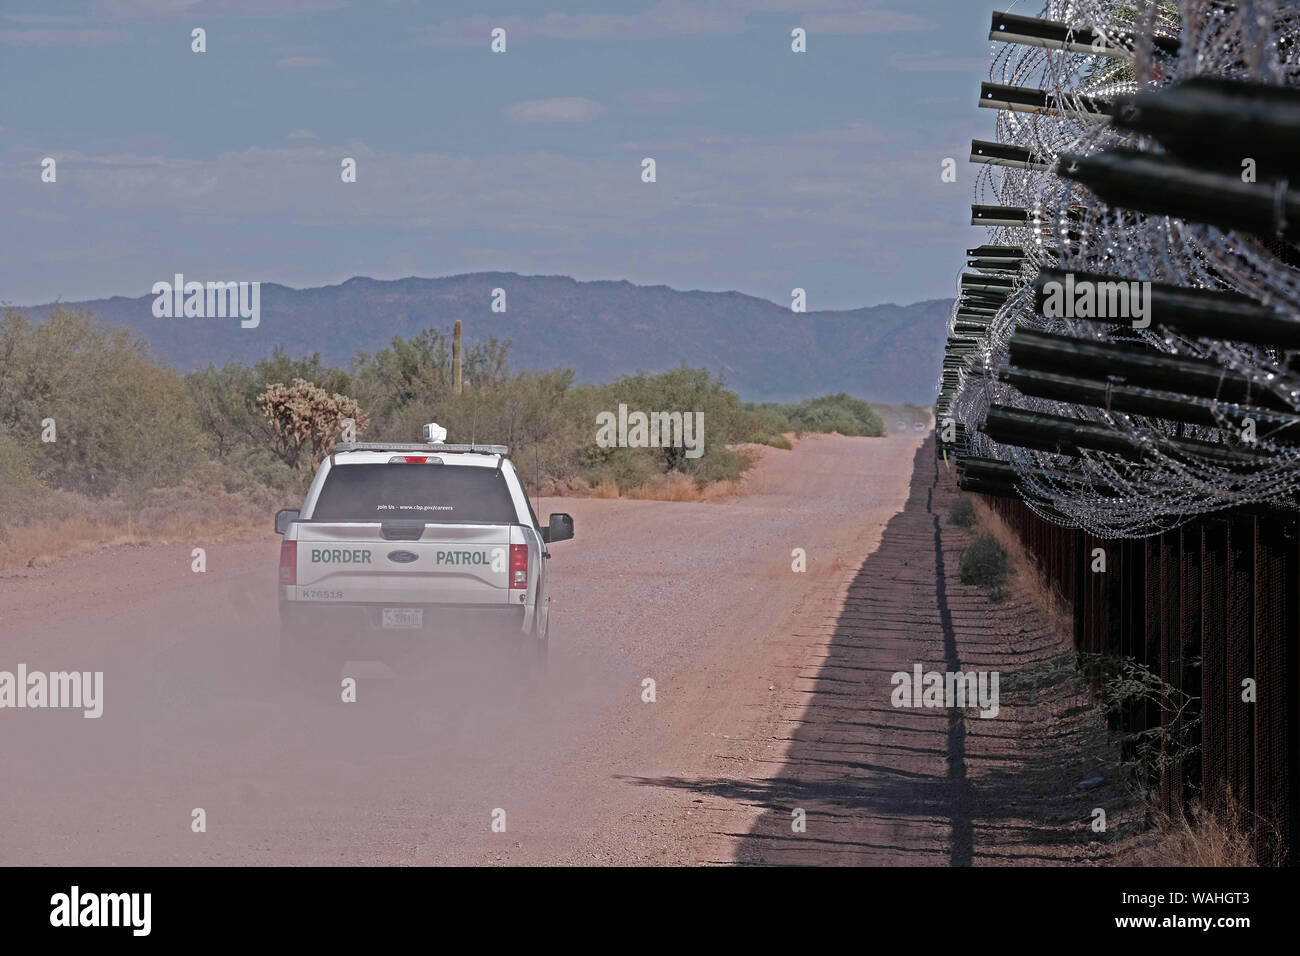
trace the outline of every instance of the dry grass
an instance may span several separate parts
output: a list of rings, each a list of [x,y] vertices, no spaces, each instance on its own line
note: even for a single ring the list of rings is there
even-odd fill
[[[722,500],[739,494],[741,486],[738,480],[717,481],[700,484],[688,476],[678,473],[674,473],[650,481],[625,491],[612,479],[604,479],[592,489],[591,497],[610,499],[615,498],[683,502],[708,502]]]
[[[1205,867],[1252,867],[1260,865],[1244,812],[1236,801],[1229,800],[1224,807],[1216,812],[1202,804],[1193,805],[1186,816],[1162,817],[1157,824],[1159,835],[1155,843],[1144,851],[1141,864],[1152,866]],[[1279,866],[1282,854],[1279,846],[1276,860],[1263,861],[1262,865]]]
[[[281,494],[269,491],[230,493],[218,484],[190,484],[148,491],[131,505],[116,497],[93,499],[62,492],[47,492],[24,512],[0,510],[0,570],[46,567],[57,561],[104,548],[178,542],[198,544],[246,539],[270,528],[270,516],[281,503]]]
[[[686,475],[674,474],[645,484],[629,491],[625,497],[643,500],[698,502],[714,501],[737,495],[740,482],[733,480],[716,481],[698,484]]]
[[[179,541],[200,543],[242,540],[269,529],[266,521],[256,522],[245,516],[217,520],[175,516],[161,520],[145,521],[135,518],[99,519],[84,515],[75,515],[55,521],[37,523],[29,526],[8,528],[0,539],[0,570],[47,567],[60,560],[110,547],[138,546]]]
[[[1036,605],[1045,613],[1055,633],[1060,636],[1064,644],[1072,646],[1074,629],[1073,616],[1061,596],[1047,584],[1017,535],[978,496],[971,496],[975,506],[977,526],[995,538],[1007,553],[1010,576],[1008,591]]]
[[[699,500],[695,481],[684,475],[677,473],[653,479],[627,491],[625,497],[640,500],[682,501]]]
[[[698,490],[699,497],[695,500],[710,502],[723,500],[743,494],[744,486],[741,480],[726,480],[707,483]]]
[[[592,491],[591,496],[593,497],[605,499],[617,498],[621,496],[620,490],[617,482],[612,479],[606,478],[600,481]]]

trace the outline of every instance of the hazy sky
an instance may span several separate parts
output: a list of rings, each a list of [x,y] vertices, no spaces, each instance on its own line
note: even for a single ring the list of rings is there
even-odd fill
[[[951,296],[963,249],[981,238],[968,224],[973,168],[966,162],[971,137],[991,138],[994,113],[976,108],[979,81],[987,75],[989,12],[1009,5],[978,0],[664,0],[509,2],[344,2],[336,0],[95,0],[79,3],[0,0],[0,302],[16,304],[148,293],[152,284],[182,271],[188,279],[277,281],[296,286],[330,284],[355,275],[389,278],[500,270],[749,293],[788,303],[793,286],[807,289],[809,310]],[[959,183],[940,182],[940,163],[946,155],[958,159]],[[342,158],[357,160],[357,183],[340,182]],[[807,29],[807,53],[790,51],[794,27]],[[492,28],[506,29],[506,53],[490,52]],[[57,183],[41,183],[41,160],[57,162]],[[657,183],[640,181],[644,157],[656,159]],[[194,27],[206,29],[206,53],[190,51]]]

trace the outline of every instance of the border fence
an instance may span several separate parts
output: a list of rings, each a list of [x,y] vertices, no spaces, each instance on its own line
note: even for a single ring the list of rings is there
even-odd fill
[[[1105,692],[1129,759],[1145,771],[1160,809],[1175,815],[1199,800],[1210,810],[1238,810],[1261,863],[1297,863],[1300,832],[1300,341],[1300,6],[1261,0],[1045,0],[1039,17],[995,12],[989,29],[994,53],[977,105],[995,111],[997,139],[971,142],[975,181],[970,223],[989,230],[985,243],[967,249],[934,404],[940,449],[963,490],[980,494],[1021,539],[1050,587],[1073,615],[1075,650]]]
[[[1229,795],[1252,828],[1257,859],[1296,864],[1295,839],[1300,823],[1296,774],[1300,761],[1300,523],[1294,515],[1262,514],[1207,517],[1155,537],[1108,540],[1043,520],[1019,500],[986,495],[985,501],[1016,534],[1056,596],[1073,615],[1075,647],[1080,654],[1132,659],[1158,677],[1171,694],[1186,695],[1187,708],[1179,710],[1174,700],[1124,710],[1116,729],[1131,737],[1160,728],[1159,804],[1166,813],[1177,814],[1198,796],[1209,807],[1223,807]]]

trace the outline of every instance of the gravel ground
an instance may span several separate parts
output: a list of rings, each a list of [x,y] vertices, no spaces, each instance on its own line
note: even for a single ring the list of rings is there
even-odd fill
[[[541,509],[573,513],[578,537],[553,547],[556,582],[550,673],[540,682],[520,682],[472,644],[444,647],[430,664],[381,677],[358,665],[359,702],[345,705],[330,686],[283,687],[274,679],[276,538],[208,548],[206,574],[190,571],[192,542],[106,551],[0,579],[0,669],[105,671],[104,717],[94,721],[67,711],[3,711],[0,864],[421,864],[958,863],[1092,858],[1067,821],[1064,840],[1029,798],[989,811],[1024,775],[1004,772],[1039,753],[1017,740],[1051,715],[1027,710],[1011,719],[950,721],[946,712],[889,708],[889,673],[914,660],[940,665],[946,654],[992,666],[1045,660],[1060,651],[1059,638],[1014,602],[995,613],[953,584],[959,542],[944,525],[938,547],[946,583],[937,584],[934,513],[924,510],[936,487],[931,455],[911,436],[885,439],[813,438],[786,452],[765,448],[741,495],[717,504],[548,498]],[[806,810],[807,832],[791,833],[790,810]],[[194,809],[205,810],[206,833],[191,831]],[[793,549],[806,553],[807,571],[792,572]],[[1046,754],[1056,760],[1063,743],[1050,736]],[[645,679],[654,680],[655,702],[643,701]],[[941,605],[956,628],[945,638]]]
[[[802,618],[793,633],[790,654],[771,679],[780,690],[767,709],[722,748],[706,772],[693,778],[658,781],[693,795],[715,818],[713,841],[702,840],[702,861],[762,865],[1062,865],[1132,863],[1143,815],[1121,781],[1117,753],[1086,685],[1075,673],[1069,637],[1054,626],[1025,575],[1013,578],[1006,600],[993,604],[982,588],[959,583],[959,563],[974,534],[946,522],[959,491],[928,443],[917,452],[906,506],[888,522],[879,547],[861,564],[823,582],[824,594],[812,603],[822,615]],[[976,709],[895,708],[891,675],[912,671],[916,663],[928,671],[999,673],[999,706],[996,714],[981,718]],[[1076,790],[1077,782],[1100,777],[1107,781],[1094,789]],[[1092,829],[1096,809],[1105,810],[1106,831]],[[803,810],[803,831],[793,830],[793,811]]]

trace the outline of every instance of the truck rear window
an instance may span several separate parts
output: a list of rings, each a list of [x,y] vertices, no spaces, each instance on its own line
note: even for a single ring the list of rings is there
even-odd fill
[[[515,523],[517,518],[504,473],[496,468],[426,464],[374,464],[337,465],[329,471],[313,512],[312,521],[370,521],[396,519],[417,519],[429,522],[456,523],[460,522]]]

